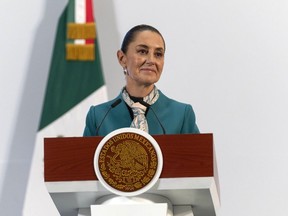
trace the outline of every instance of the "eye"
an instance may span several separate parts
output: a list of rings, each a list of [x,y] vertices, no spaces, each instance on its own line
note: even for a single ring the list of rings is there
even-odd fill
[[[164,56],[164,53],[162,52],[156,52],[155,55],[157,58],[160,58]]]
[[[140,49],[139,48],[138,53],[143,54],[147,54],[149,52],[145,49]]]

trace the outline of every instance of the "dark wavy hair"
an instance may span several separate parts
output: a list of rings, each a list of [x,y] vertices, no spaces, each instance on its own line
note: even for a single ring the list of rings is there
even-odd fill
[[[125,53],[127,52],[128,47],[131,42],[133,42],[137,34],[138,33],[143,31],[147,31],[147,30],[158,34],[160,35],[163,41],[164,45],[164,49],[166,49],[165,41],[161,33],[154,27],[149,25],[143,24],[135,26],[129,30],[126,34],[124,38],[121,46],[121,50]]]

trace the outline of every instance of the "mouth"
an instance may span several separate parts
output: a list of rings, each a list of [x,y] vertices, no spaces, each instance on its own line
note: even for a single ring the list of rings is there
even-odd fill
[[[141,71],[147,72],[151,72],[156,73],[156,70],[153,68],[141,68]]]

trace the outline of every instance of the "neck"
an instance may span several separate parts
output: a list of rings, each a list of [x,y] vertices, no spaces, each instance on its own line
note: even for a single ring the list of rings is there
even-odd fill
[[[154,85],[139,87],[134,88],[130,86],[126,85],[126,89],[129,94],[130,95],[134,97],[143,98],[146,96],[153,90],[154,86]]]

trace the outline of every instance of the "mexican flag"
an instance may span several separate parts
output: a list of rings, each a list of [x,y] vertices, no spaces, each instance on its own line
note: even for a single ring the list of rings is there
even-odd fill
[[[95,105],[107,101],[107,92],[102,72],[101,61],[96,34],[96,29],[93,12],[92,0],[69,0],[68,4],[65,8],[59,20],[57,30],[46,89],[38,133],[37,133],[34,153],[27,190],[24,215],[33,215],[39,211],[39,215],[54,215],[57,210],[48,193],[44,183],[43,169],[43,141],[44,137],[55,137],[82,136],[84,129],[86,115],[91,105]],[[37,208],[34,204],[37,203]]]
[[[52,136],[81,136],[84,130],[85,116],[90,106],[107,100],[106,90],[102,73],[101,62],[99,51],[99,47],[97,43],[95,24],[93,14],[92,0],[70,0],[68,5],[60,18],[54,48],[46,91],[40,124],[39,131],[46,130],[53,130]]]

